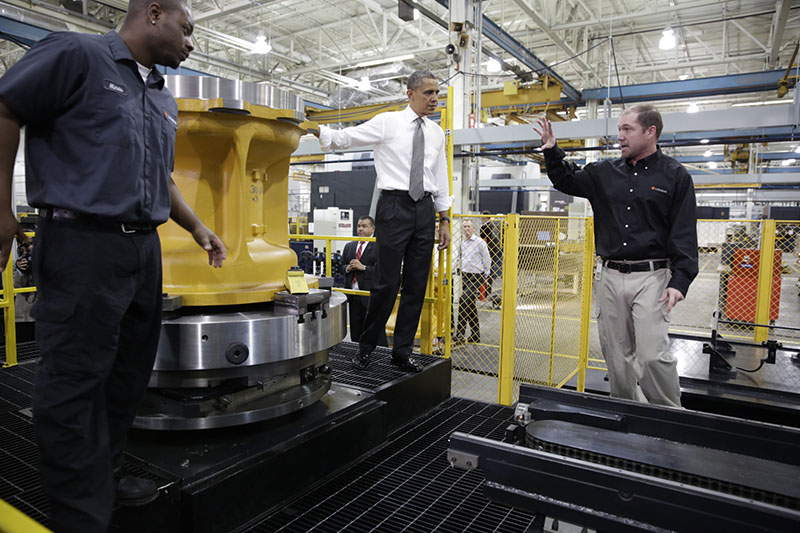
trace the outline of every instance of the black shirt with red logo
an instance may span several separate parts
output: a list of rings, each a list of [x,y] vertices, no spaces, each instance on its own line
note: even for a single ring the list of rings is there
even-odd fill
[[[680,290],[685,296],[692,281],[698,273],[698,260],[696,222],[696,202],[693,183],[690,175],[678,161],[663,154],[659,148],[656,152],[632,165],[630,160],[621,158],[590,163],[581,168],[571,162],[565,161],[565,152],[557,146],[543,150],[548,176],[556,189],[570,195],[587,198],[591,203],[594,212],[596,253],[605,259],[630,261],[669,258],[672,277],[668,286]]]

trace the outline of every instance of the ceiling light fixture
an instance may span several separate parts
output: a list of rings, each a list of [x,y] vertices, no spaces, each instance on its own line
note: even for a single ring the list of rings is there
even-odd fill
[[[718,165],[717,166],[717,162],[713,161],[709,161],[707,164],[709,169],[716,169]]]
[[[262,35],[257,36],[255,41],[252,47],[252,53],[257,54],[263,55],[267,54],[272,50],[271,45],[266,41],[266,36]]]
[[[662,37],[659,42],[659,48],[663,50],[668,50],[672,49],[676,47],[676,39],[673,30],[668,26],[662,33]]]
[[[794,150],[795,153],[800,154],[800,145],[798,145]]]
[[[709,139],[701,139],[699,142],[702,144],[707,144],[709,143]]]
[[[497,59],[493,58],[490,58],[486,64],[486,68],[489,73],[495,73],[500,72],[500,71],[502,67],[500,63]]]
[[[371,88],[369,76],[362,76],[357,86],[358,89],[362,91],[367,91]]]
[[[683,81],[688,79],[689,77],[689,75],[687,74],[682,74],[679,76],[679,80]]]
[[[782,161],[781,164],[783,166],[788,166],[792,165],[797,161],[793,158],[789,158]]]
[[[704,152],[703,156],[707,158],[712,156],[713,154],[711,150],[709,149]]]
[[[700,110],[696,102],[691,102],[688,107],[686,112],[689,113],[696,113]]]
[[[773,100],[775,101],[748,102],[731,104],[731,107],[744,107],[755,106],[770,105],[783,104],[787,104],[787,102],[783,100]]]

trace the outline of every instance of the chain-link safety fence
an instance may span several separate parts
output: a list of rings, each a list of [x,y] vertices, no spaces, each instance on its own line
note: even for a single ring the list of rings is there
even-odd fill
[[[454,216],[451,230],[453,258],[452,264],[453,282],[453,306],[451,355],[453,372],[452,389],[455,395],[479,400],[496,402],[498,396],[497,387],[500,358],[501,314],[503,243],[505,217],[488,217]]]
[[[568,383],[582,389],[587,369],[606,371],[592,311],[593,224],[591,219],[567,217],[504,216],[455,216],[453,223],[453,324],[452,329],[453,395],[508,404],[517,398],[518,383],[526,382],[558,387]],[[679,361],[679,369],[701,373],[707,369],[709,357],[702,348],[715,331],[720,339],[757,345],[769,339],[796,347],[800,344],[800,261],[798,249],[800,222],[764,220],[699,220],[698,227],[699,272],[685,298],[671,313],[672,349]],[[800,373],[794,364],[765,365],[760,371],[765,381],[777,382],[794,389],[800,388]],[[474,275],[480,262],[474,254],[478,247],[472,235],[485,241],[493,265],[488,274]]]
[[[561,386],[579,373],[581,351],[588,353],[589,289],[585,291],[586,279],[591,279],[592,223],[585,218],[508,216],[458,216],[453,219],[453,234],[454,320],[451,356],[453,364],[453,395],[510,404],[517,396],[519,382]]]

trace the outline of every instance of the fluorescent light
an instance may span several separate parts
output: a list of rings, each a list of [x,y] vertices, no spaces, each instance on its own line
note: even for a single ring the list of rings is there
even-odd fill
[[[500,71],[502,67],[499,61],[498,61],[494,58],[490,58],[487,63],[486,66],[487,71],[491,73],[495,73]]]
[[[795,153],[800,154],[800,145],[798,146],[794,149],[794,151]]]
[[[704,152],[703,156],[707,158],[712,156],[713,154],[711,150],[709,149]]]
[[[420,13],[418,9],[414,8],[413,11],[413,20],[419,20],[420,16]]]
[[[683,81],[689,78],[689,75],[687,74],[682,74],[679,76],[679,80]]]
[[[413,54],[407,54],[405,55],[397,56],[386,58],[375,59],[362,62],[355,65],[354,68],[372,66],[399,61],[409,60],[414,58],[416,56]]]
[[[271,50],[271,45],[267,41],[265,35],[258,35],[252,47],[252,53],[264,55],[269,53]]]
[[[708,168],[712,169],[716,169],[718,165],[717,166],[717,162],[713,161],[709,161],[707,164]]]
[[[788,166],[792,165],[797,161],[793,158],[789,158],[791,159],[786,159],[781,162],[781,165],[784,166]]]
[[[668,26],[662,33],[662,37],[659,42],[659,48],[663,50],[667,50],[672,49],[676,47],[676,39],[674,35],[674,31]]]
[[[751,102],[731,104],[731,107],[739,107],[760,106],[765,105],[786,104],[788,101],[780,100],[774,100],[776,101],[756,102]]]
[[[709,139],[701,139],[700,142],[702,144],[707,144],[709,143]]]
[[[696,102],[691,102],[688,107],[686,112],[689,113],[696,113],[700,110]]]
[[[620,146],[620,144],[619,143],[615,143],[611,146],[613,146],[613,148],[619,148]]]
[[[370,84],[370,80],[368,76],[362,76],[359,83],[358,82],[357,88],[362,91],[367,91],[369,90],[371,86]]]

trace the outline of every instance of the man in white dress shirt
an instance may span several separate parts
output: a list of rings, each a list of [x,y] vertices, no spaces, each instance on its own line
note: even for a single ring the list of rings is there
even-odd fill
[[[462,224],[464,239],[461,244],[461,258],[462,292],[459,302],[459,308],[456,338],[454,340],[455,344],[474,343],[480,343],[480,328],[476,301],[480,287],[487,279],[491,271],[492,263],[486,241],[478,237],[474,231],[474,223],[470,220],[464,220]],[[470,329],[470,337],[465,341],[467,324]]]
[[[423,304],[435,236],[435,215],[439,212],[440,222],[438,236],[440,249],[447,248],[450,240],[449,219],[446,214],[453,201],[449,194],[444,132],[439,125],[431,121],[427,116],[434,114],[438,105],[439,83],[430,71],[416,71],[408,78],[407,93],[409,104],[403,111],[382,113],[358,126],[336,130],[321,125],[318,136],[323,150],[373,146],[377,177],[376,186],[381,191],[376,210],[377,262],[365,324],[360,340],[359,352],[353,359],[353,366],[361,371],[369,366],[371,355],[391,313],[401,281],[402,264],[402,294],[396,321],[391,361],[400,368],[415,372],[423,370],[421,364],[412,357],[413,344]]]

